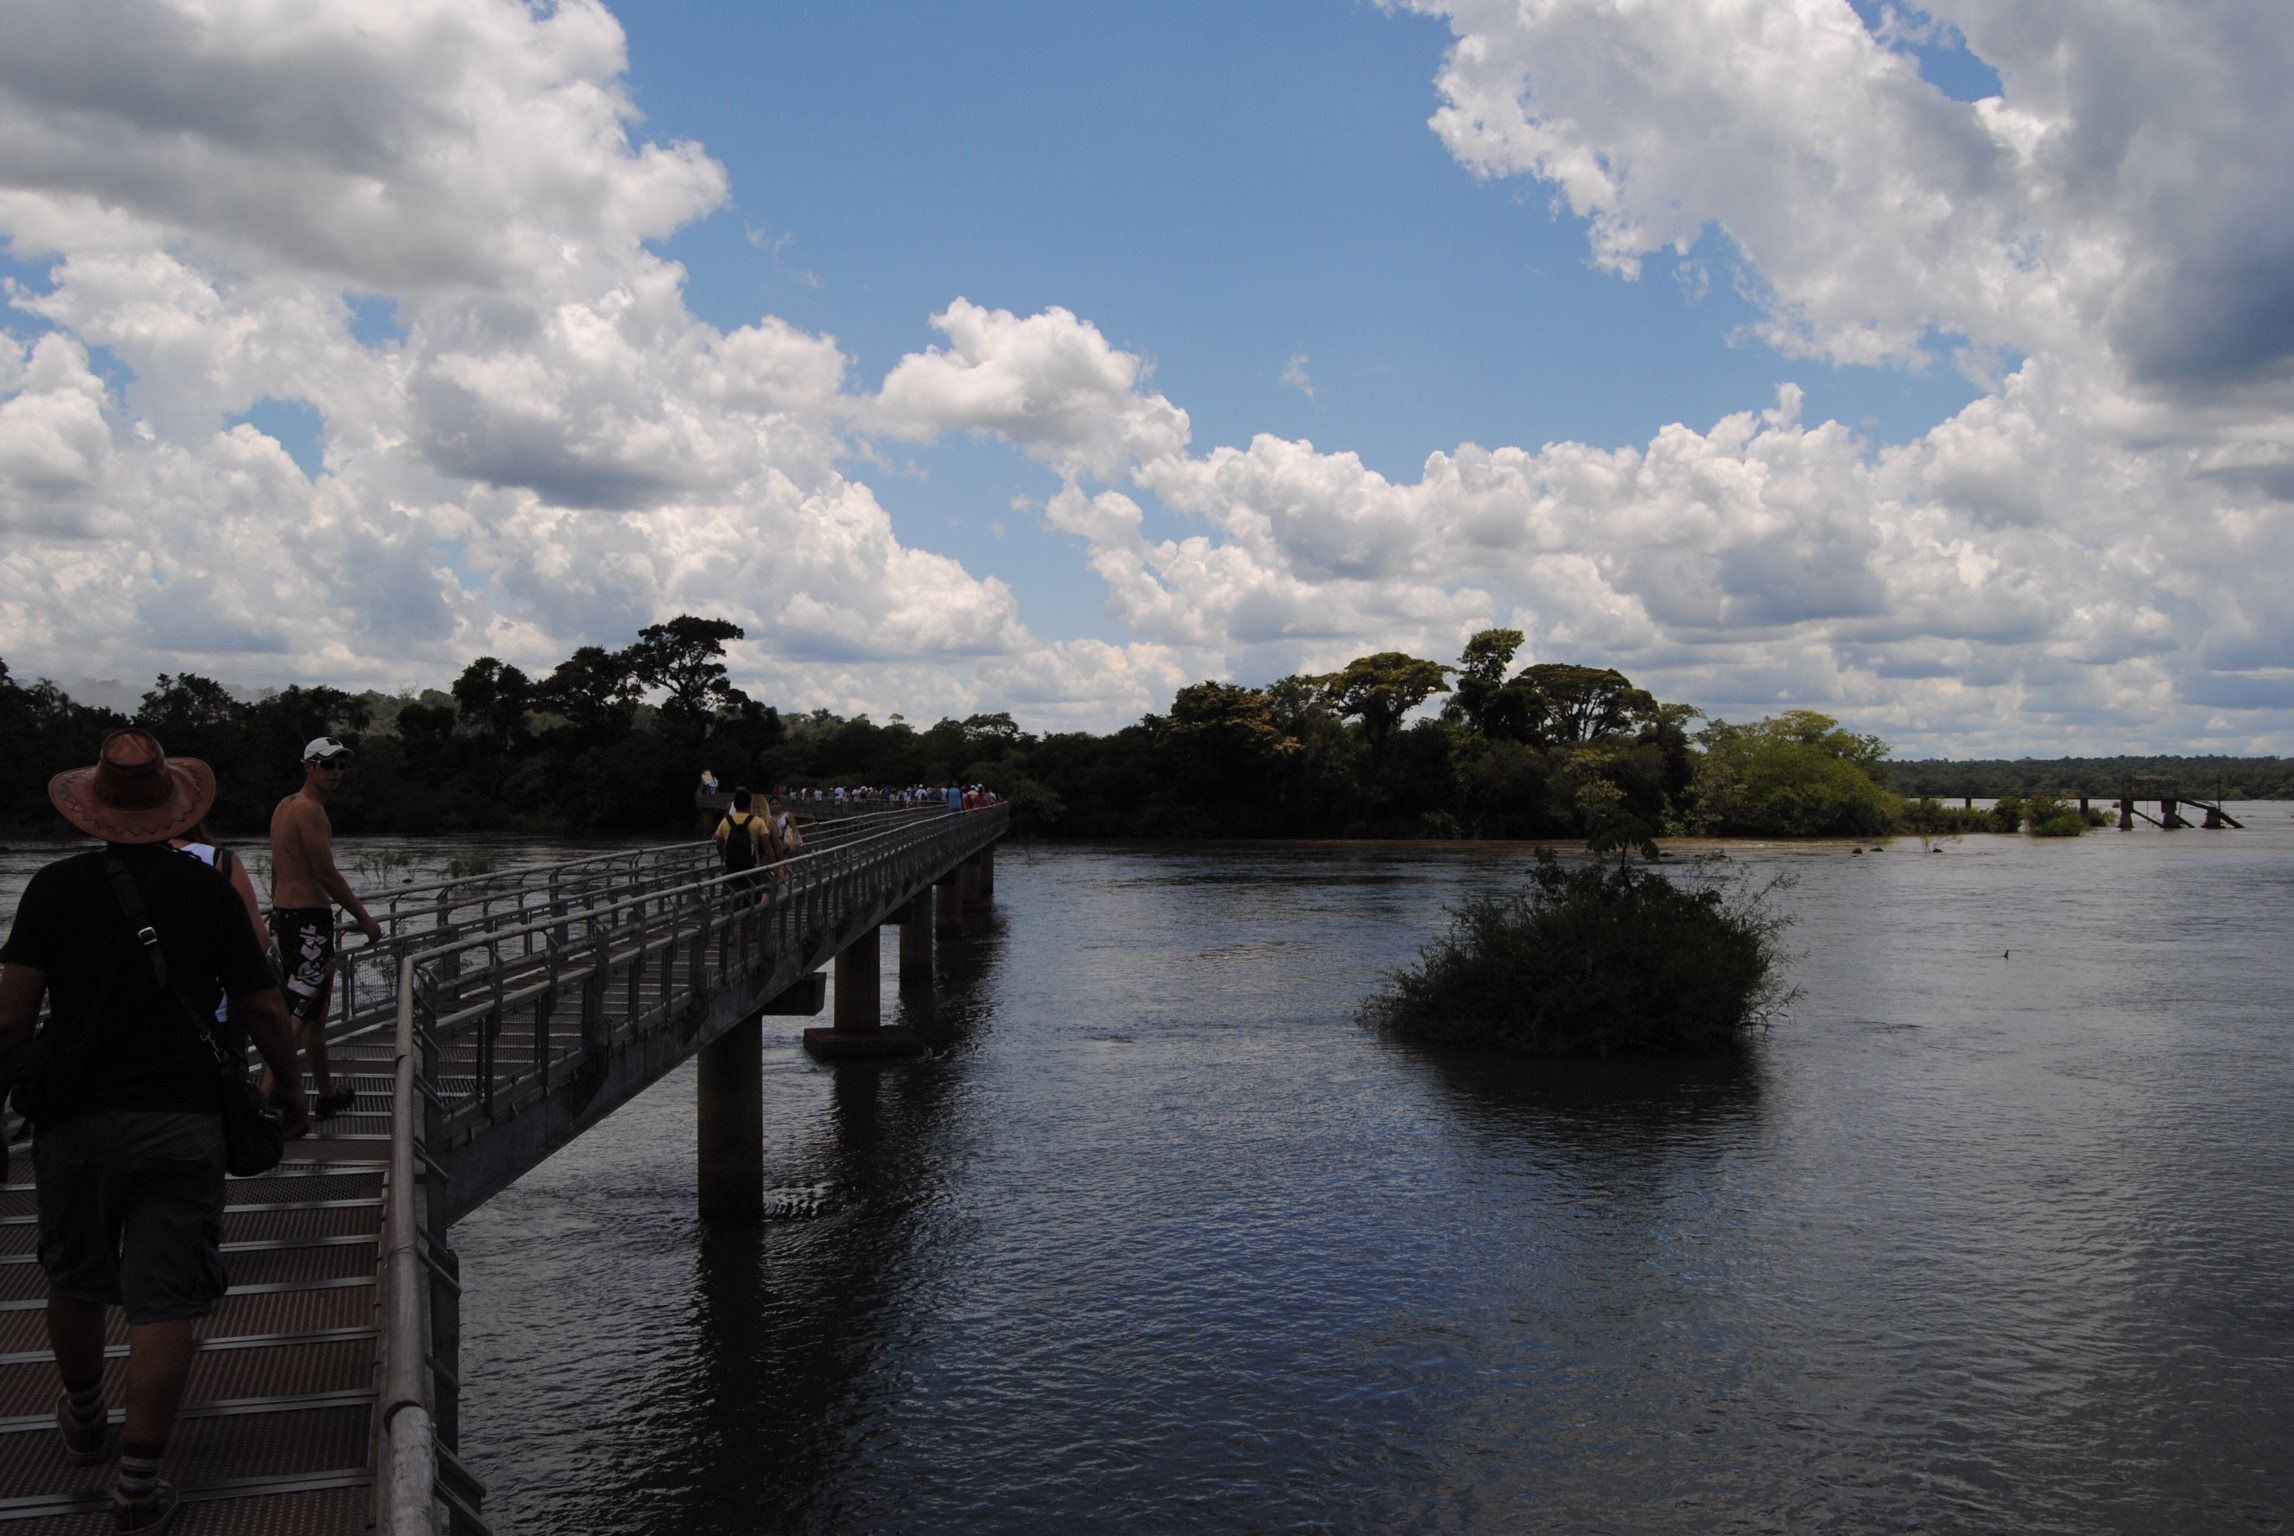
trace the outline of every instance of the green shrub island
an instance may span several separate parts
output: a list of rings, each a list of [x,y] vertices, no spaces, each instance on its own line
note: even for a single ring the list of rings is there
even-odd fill
[[[1452,911],[1449,929],[1362,1007],[1364,1021],[1401,1038],[1427,1043],[1495,1047],[1551,1058],[1703,1053],[1738,1048],[1796,995],[1779,980],[1780,936],[1790,919],[1773,911],[1770,897],[1783,878],[1759,886],[1717,873],[1717,860],[1685,866],[1681,878],[1624,862],[1570,863],[1540,849],[1525,886],[1512,894],[1473,897]]]

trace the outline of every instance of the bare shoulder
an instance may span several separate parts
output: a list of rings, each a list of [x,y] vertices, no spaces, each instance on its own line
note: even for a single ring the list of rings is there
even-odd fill
[[[328,819],[325,807],[320,802],[299,794],[289,796],[281,802],[280,811],[301,824],[326,824]]]
[[[323,806],[296,793],[283,799],[274,810],[271,826],[271,836],[275,843],[284,836],[297,839],[326,838],[330,830],[330,823]]]

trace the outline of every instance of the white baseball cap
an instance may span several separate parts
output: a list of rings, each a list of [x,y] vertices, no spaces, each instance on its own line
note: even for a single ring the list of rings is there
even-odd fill
[[[303,755],[304,762],[325,762],[352,755],[352,749],[340,739],[330,736],[322,736],[313,739],[306,744]]]

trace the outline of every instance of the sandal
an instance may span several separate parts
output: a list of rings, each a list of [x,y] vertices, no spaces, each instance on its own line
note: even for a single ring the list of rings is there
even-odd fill
[[[335,1092],[318,1096],[312,1106],[312,1119],[330,1119],[351,1108],[357,1097],[354,1090],[344,1088]]]

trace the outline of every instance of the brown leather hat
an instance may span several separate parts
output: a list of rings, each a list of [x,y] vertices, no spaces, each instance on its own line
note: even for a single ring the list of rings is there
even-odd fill
[[[195,759],[169,759],[154,736],[138,729],[125,729],[105,737],[94,767],[63,771],[52,778],[47,789],[52,803],[70,823],[92,836],[111,843],[144,844],[164,842],[202,820],[216,796],[214,778],[208,764]]]

